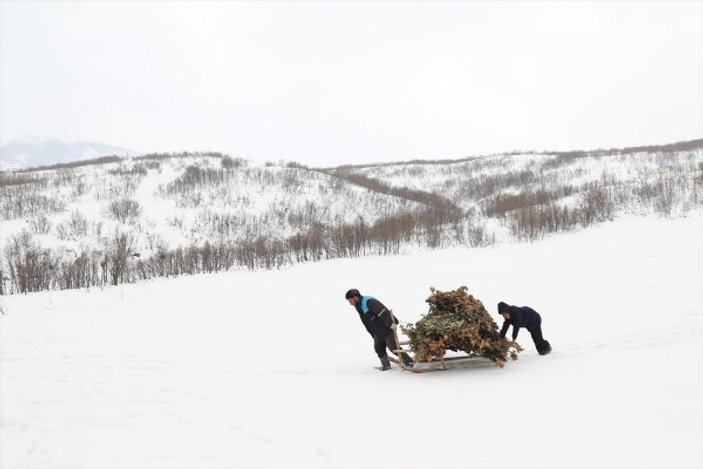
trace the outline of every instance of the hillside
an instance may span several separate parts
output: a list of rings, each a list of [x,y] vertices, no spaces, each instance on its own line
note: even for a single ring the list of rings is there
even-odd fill
[[[556,152],[505,154],[436,163],[430,161],[374,165],[335,169],[339,173],[350,172],[363,175],[393,186],[428,191],[446,197],[469,214],[489,223],[499,231],[501,227],[509,232],[503,235],[532,240],[551,232],[565,231],[612,219],[624,213],[637,214],[657,213],[664,216],[680,216],[701,205],[703,194],[703,139],[667,145],[560,153]]]
[[[703,205],[703,140],[658,146],[562,153],[554,152],[494,155],[447,161],[419,161],[355,167],[310,168],[294,163],[259,164],[217,153],[155,154],[126,159],[113,157],[0,172],[0,294],[114,284],[149,278],[241,268],[254,269],[278,267],[292,263],[373,254],[389,254],[449,246],[477,247],[517,240],[535,241],[551,233],[570,231],[631,214],[656,214],[668,217],[680,217]]]

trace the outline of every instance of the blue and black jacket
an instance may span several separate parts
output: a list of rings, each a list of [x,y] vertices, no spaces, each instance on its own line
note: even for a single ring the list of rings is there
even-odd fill
[[[379,301],[373,297],[369,296],[362,296],[360,301],[356,308],[360,318],[366,329],[373,337],[386,337],[391,331],[392,320],[390,311]],[[394,321],[397,323],[397,319]]]

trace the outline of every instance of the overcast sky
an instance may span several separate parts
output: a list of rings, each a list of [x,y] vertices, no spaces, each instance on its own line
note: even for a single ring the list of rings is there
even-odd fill
[[[433,2],[257,2],[2,2],[0,6],[0,140],[4,143],[21,136],[36,134],[76,138],[126,147],[139,151],[217,150],[256,160],[294,160],[314,164],[326,164],[455,157],[517,149],[573,149],[671,142],[703,137],[703,2],[464,2],[439,3]]]

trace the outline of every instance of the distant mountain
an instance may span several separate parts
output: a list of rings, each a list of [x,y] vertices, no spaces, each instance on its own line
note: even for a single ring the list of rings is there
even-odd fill
[[[51,137],[32,136],[12,141],[0,147],[0,167],[30,167],[62,163],[110,155],[129,156],[135,152],[124,148],[98,143],[74,140],[67,140]]]

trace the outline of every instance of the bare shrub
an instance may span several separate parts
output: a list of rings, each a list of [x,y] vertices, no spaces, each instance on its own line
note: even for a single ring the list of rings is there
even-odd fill
[[[56,233],[58,238],[62,240],[67,240],[71,239],[71,235],[67,225],[66,223],[59,223],[56,227]]]
[[[234,238],[237,234],[242,232],[246,224],[246,219],[243,215],[227,214],[222,214],[208,210],[204,210],[198,216],[198,224],[206,228],[206,232],[210,238],[214,238],[220,240],[230,239]],[[183,228],[183,218],[174,218],[168,222],[173,226],[177,226]]]
[[[494,233],[489,232],[484,224],[474,221],[469,221],[466,227],[459,225],[465,233],[463,236],[457,237],[459,241],[476,248],[490,246],[494,245],[496,242],[496,238]]]
[[[115,156],[105,156],[103,157],[65,163],[33,167],[20,170],[20,172],[32,172],[49,170],[60,169],[70,169],[84,166],[99,165],[117,162],[121,162],[122,158]]]
[[[235,251],[235,255],[240,264],[252,270],[260,268],[269,269],[279,267],[284,264],[285,258],[285,247],[284,243],[278,240],[263,236],[260,236],[252,241],[242,241],[237,247]]]
[[[114,169],[108,170],[108,174],[112,175],[125,176],[145,176],[148,172],[147,167],[142,164],[135,164],[131,166],[123,164],[121,164]]]
[[[228,171],[221,169],[202,168],[194,165],[189,165],[185,170],[183,174],[167,185],[166,190],[167,194],[182,194],[191,191],[197,187],[212,186],[225,182],[228,178]]]
[[[326,235],[324,228],[320,225],[316,225],[306,232],[297,234],[287,239],[286,243],[286,250],[293,261],[297,262],[318,261],[324,258],[327,250]]]
[[[246,166],[246,160],[238,158],[233,158],[228,156],[224,156],[221,160],[221,164],[222,168],[229,169],[234,169]]]
[[[434,193],[410,189],[403,187],[393,187],[379,180],[360,174],[355,174],[342,171],[335,171],[330,174],[341,178],[353,184],[358,185],[382,194],[390,195],[417,202],[434,207],[459,211],[459,210],[453,202],[442,196]]]
[[[60,212],[65,210],[66,204],[62,198],[46,196],[35,190],[24,190],[21,185],[16,187],[0,188],[0,219],[8,220],[18,218],[38,216],[42,214]]]
[[[223,158],[227,156],[220,152],[206,151],[208,152],[194,152],[150,153],[133,158],[135,161],[160,161],[190,157],[206,157]]]
[[[51,289],[56,267],[56,262],[50,251],[42,249],[40,245],[36,243],[28,231],[23,231],[10,238],[5,248],[5,254],[9,271],[9,278],[17,293],[25,293]]]
[[[615,207],[613,201],[608,190],[602,187],[595,187],[582,193],[578,211],[581,226],[587,227],[595,223],[614,219]]]
[[[146,234],[147,248],[151,251],[162,251],[166,250],[167,243],[164,237],[155,231],[151,231]]]
[[[58,237],[63,240],[76,240],[87,235],[88,227],[88,221],[79,211],[74,210],[66,222],[58,224],[56,228],[57,234]]]
[[[296,193],[300,188],[304,187],[307,181],[303,179],[299,176],[299,170],[294,169],[285,168],[282,174],[282,187],[285,192],[290,193]]]
[[[42,214],[30,220],[29,223],[32,233],[36,234],[40,234],[44,235],[50,232],[52,227],[52,223],[50,219],[46,215]]]
[[[121,223],[130,223],[138,219],[142,211],[141,207],[138,201],[130,199],[123,199],[112,201],[109,206],[109,212],[115,219]]]
[[[22,185],[27,184],[36,184],[45,181],[44,177],[43,179],[36,176],[30,175],[18,175],[10,173],[0,172],[0,188],[5,187]]]
[[[124,282],[128,279],[128,262],[130,255],[130,249],[133,242],[132,238],[127,234],[116,230],[111,240],[107,246],[105,256],[101,265],[107,274],[109,280],[112,285],[117,285]]]
[[[288,161],[290,162],[286,162],[285,167],[289,168],[300,169],[309,169],[308,166],[305,165],[294,161]]]
[[[82,178],[75,182],[75,183],[73,187],[73,197],[75,198],[79,197],[83,195],[87,192],[88,189],[86,184],[85,183],[85,182]]]
[[[477,177],[470,177],[461,187],[457,195],[462,199],[476,200],[490,196],[507,187],[514,186],[524,187],[533,184],[540,183],[540,177],[537,172],[531,169],[522,170],[489,175],[481,175]]]
[[[184,229],[184,218],[182,217],[174,216],[166,219],[166,222],[168,226],[182,230]]]
[[[75,237],[85,236],[87,234],[88,224],[86,217],[82,213],[77,210],[72,212],[68,222],[68,225],[71,232]]]
[[[100,274],[100,254],[90,251],[86,251],[77,255],[72,259],[61,261],[58,270],[57,287],[60,289],[65,289],[88,288],[92,286],[102,285],[102,280]]]
[[[73,168],[62,167],[53,171],[53,178],[51,179],[54,185],[58,187],[65,186],[72,186],[76,178],[76,174]]]
[[[573,228],[579,220],[577,215],[565,207],[560,207],[553,202],[543,206],[531,206],[519,209],[509,214],[507,218],[508,226],[515,238],[532,242],[542,238],[548,233],[552,233],[562,231],[567,231]]]
[[[659,178],[656,182],[644,182],[633,188],[633,193],[639,204],[651,207],[657,213],[664,216],[671,216],[674,210],[678,197],[677,186],[674,181],[663,178]]]
[[[133,158],[137,160],[156,161],[157,162],[175,158],[181,158],[191,156],[187,153],[149,153],[144,155]]]
[[[513,194],[509,193],[505,194],[498,194],[490,198],[483,203],[483,211],[486,216],[499,217],[504,216],[507,212],[534,205],[541,205],[549,203],[571,194],[573,190],[572,186],[566,185],[554,190],[547,189],[543,187],[535,190],[524,190],[518,193]]]
[[[4,259],[0,258],[0,296],[8,294],[11,286],[11,281],[10,277],[5,274],[3,264],[3,260]],[[0,313],[5,314],[5,312],[2,308],[2,304],[0,304]]]

